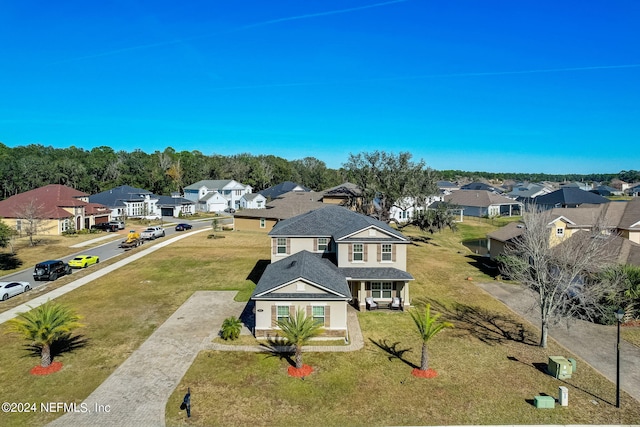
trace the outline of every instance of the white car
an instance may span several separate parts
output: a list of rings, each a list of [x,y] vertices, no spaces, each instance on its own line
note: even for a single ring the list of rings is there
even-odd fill
[[[0,282],[0,298],[4,301],[11,297],[30,290],[31,286],[29,282],[19,281],[21,282]]]

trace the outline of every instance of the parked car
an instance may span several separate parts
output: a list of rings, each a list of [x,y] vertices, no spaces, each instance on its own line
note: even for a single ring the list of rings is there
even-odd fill
[[[20,281],[18,282],[0,282],[0,295],[2,300],[4,301],[11,297],[12,297],[21,293],[29,291],[31,287],[29,282]]]
[[[117,230],[121,230],[125,228],[125,224],[124,221],[110,221],[109,224],[114,225],[119,229]]]
[[[183,231],[192,229],[192,225],[184,223],[180,223],[176,225],[175,230],[178,231]]]
[[[226,212],[230,213],[232,214],[236,212],[237,211],[233,208],[229,208],[231,207],[227,208],[223,211]]]
[[[165,231],[162,227],[156,226],[154,227],[149,227],[140,233],[140,238],[144,240],[152,240],[160,237],[164,237],[165,235]]]
[[[99,263],[99,257],[92,255],[79,255],[68,262],[69,266],[73,268],[85,268],[90,265]]]
[[[96,224],[91,228],[109,232],[113,232],[118,231],[118,225],[112,224],[108,222],[104,222],[106,223],[100,223]]]
[[[64,275],[71,274],[72,270],[70,266],[66,263],[60,260],[50,260],[37,264],[34,269],[33,276],[35,281],[44,280],[55,280],[59,277]]]

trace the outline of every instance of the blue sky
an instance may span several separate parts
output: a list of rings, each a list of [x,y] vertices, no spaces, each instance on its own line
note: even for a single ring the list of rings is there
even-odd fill
[[[86,149],[106,145],[118,150],[154,152],[168,147],[211,154],[274,154],[291,160],[313,155],[335,168],[342,166],[350,153],[375,150],[408,151],[434,168],[498,172],[609,173],[640,168],[640,0],[581,1],[407,0],[386,1],[354,0],[114,1],[51,1],[7,0],[0,3],[0,142],[12,147],[34,143],[59,147],[77,146]]]

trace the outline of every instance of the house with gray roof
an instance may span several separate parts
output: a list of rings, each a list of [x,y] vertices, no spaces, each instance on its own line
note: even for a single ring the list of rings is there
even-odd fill
[[[267,199],[262,194],[258,193],[249,193],[243,195],[240,199],[240,207],[243,209],[264,209],[266,205]]]
[[[347,308],[350,303],[362,310],[366,308],[366,299],[370,298],[380,306],[389,305],[394,298],[399,298],[403,308],[410,307],[409,282],[414,279],[406,270],[409,239],[387,224],[340,206],[327,205],[320,208],[278,222],[269,233],[271,240],[271,263],[266,269],[251,297],[255,304],[255,333],[257,337],[267,337],[277,333],[276,321],[301,309],[324,323],[325,336],[348,336],[347,323]]]
[[[228,208],[233,209],[239,209],[241,205],[241,198],[246,194],[252,193],[252,186],[242,184],[234,180],[201,180],[184,188],[184,197],[189,200],[193,201],[196,205],[196,210],[200,212],[221,212]]]
[[[444,197],[444,201],[451,205],[455,205],[461,209],[466,216],[481,217],[512,216],[516,216],[521,215],[523,205],[522,203],[492,192],[484,190],[464,190],[460,189]],[[440,202],[435,202],[433,207],[437,207]]]
[[[286,193],[294,191],[305,192],[312,191],[307,187],[290,181],[286,181],[258,192],[270,201]]]
[[[595,194],[567,184],[561,188],[548,194],[543,195],[536,197],[535,202],[537,206],[543,209],[564,208],[573,208],[578,207],[584,204],[597,204],[608,203],[609,200],[597,194]]]
[[[157,205],[159,198],[150,191],[126,185],[123,185],[89,196],[89,201],[93,203],[98,203],[108,207],[111,211],[111,218],[115,219],[132,218],[145,218],[149,219],[158,218],[162,215],[160,207]]]
[[[521,183],[514,185],[511,191],[507,193],[507,196],[521,202],[528,202],[536,198],[536,197],[551,193],[553,191],[552,187],[544,184],[530,183]]]

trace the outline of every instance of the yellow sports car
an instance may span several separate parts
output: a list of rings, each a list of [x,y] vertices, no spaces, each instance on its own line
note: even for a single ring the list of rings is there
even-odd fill
[[[90,265],[99,263],[99,257],[91,255],[80,255],[69,261],[69,266],[73,268],[85,268]]]

